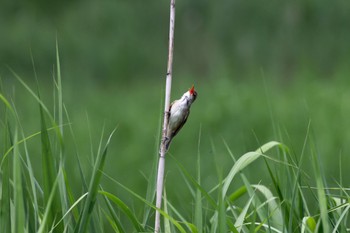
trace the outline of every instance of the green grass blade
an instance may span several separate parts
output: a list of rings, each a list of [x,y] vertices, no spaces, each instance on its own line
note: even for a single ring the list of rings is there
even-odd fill
[[[49,197],[45,207],[45,211],[42,219],[41,224],[37,233],[42,233],[49,232],[47,225],[48,226],[52,226],[54,225],[50,225],[49,219],[52,211],[52,205],[54,201],[56,195],[56,191],[58,182],[58,179],[56,178],[53,184],[51,192],[49,193]],[[58,231],[56,230],[52,231],[54,232]],[[51,229],[49,230],[51,230],[50,232],[53,230]],[[60,176],[60,174],[57,175]]]
[[[175,161],[177,165],[180,169],[183,175],[197,188],[208,201],[211,206],[216,209],[217,207],[217,205],[215,201],[203,187],[198,183],[194,177],[192,177],[182,164],[173,156],[170,154],[169,154],[174,161]]]
[[[341,226],[342,221],[346,218],[344,217],[349,214],[350,206],[348,203],[345,209],[344,209],[336,223],[332,232],[333,233],[342,232],[339,229]]]
[[[45,120],[44,112],[41,104],[40,104],[41,128],[41,133],[42,155],[42,163],[43,181],[44,197],[45,205],[47,205],[55,182],[57,171],[55,168],[55,163],[53,155],[49,136]],[[47,222],[49,227],[50,226],[54,225],[54,219],[61,219],[62,217],[61,201],[57,191],[57,195],[54,195],[52,203],[52,207],[48,215]],[[63,223],[56,227],[54,232],[63,232],[64,228]]]
[[[253,194],[245,205],[243,209],[240,214],[236,220],[235,224],[234,225],[239,233],[240,232],[241,232],[244,225],[244,221],[246,217],[247,213],[252,202],[254,197],[254,195]]]
[[[237,190],[230,195],[229,194],[229,198],[228,198],[230,202],[234,202],[235,201],[241,197],[245,194],[247,193],[247,189],[246,186],[241,186],[240,188],[236,189]]]
[[[310,233],[315,232],[316,228],[316,222],[314,218],[310,216],[306,216],[308,217],[304,217],[302,220],[301,233],[306,233],[304,232]]]
[[[68,205],[67,188],[70,188],[66,186],[69,185],[64,176],[65,172],[63,161],[62,157],[60,156],[59,166],[58,171],[58,173],[62,174],[62,175],[58,177],[58,189],[57,191],[58,197],[60,200],[59,205],[60,203],[60,209],[59,216],[58,214],[55,218],[63,217],[63,213],[67,211],[68,209]],[[67,224],[69,222],[64,221],[63,223],[62,221],[63,226]],[[61,151],[60,151],[61,153],[63,152]]]
[[[41,135],[41,131],[34,133],[26,137],[22,137],[24,138],[22,139],[17,142],[18,144],[19,145],[30,139],[34,139],[36,136]],[[2,164],[4,160],[9,154],[10,153],[13,151],[13,146],[11,146],[11,148],[10,146],[4,154],[3,153],[1,164],[0,162],[0,167],[2,167]],[[52,128],[48,128],[47,131],[55,130],[58,128],[56,127],[50,127]]]
[[[294,182],[293,189],[287,193],[291,193],[291,202],[286,202],[285,205],[287,207],[285,211],[285,215],[286,223],[288,223],[288,231],[294,230],[298,227],[299,228],[300,223],[300,219],[304,216],[307,211],[307,206],[305,202],[303,202],[303,195],[300,190],[301,180],[301,170],[300,168],[302,164],[303,160],[305,156],[305,151],[309,137],[311,125],[311,122],[309,121],[306,133],[298,166],[297,171],[297,175],[288,169],[285,169],[287,175],[284,175],[289,178],[290,183]],[[284,200],[288,198],[285,198],[280,197],[280,200]],[[290,187],[287,188],[290,189]],[[309,213],[306,214],[309,215]]]
[[[110,193],[103,191],[99,191],[99,193],[103,195],[109,199],[119,207],[119,209],[123,211],[128,218],[132,223],[134,227],[138,232],[142,232],[145,231],[141,224],[138,221],[135,215],[134,214],[126,204],[120,199],[114,195]]]
[[[276,228],[281,229],[282,229],[283,225],[283,216],[281,211],[280,206],[275,200],[275,198],[272,193],[266,186],[262,185],[252,185],[253,189],[254,188],[261,193],[268,202],[268,205],[269,213],[271,213],[272,224],[271,225]]]
[[[164,228],[164,232],[173,232],[175,231],[174,226],[174,224],[173,226],[168,218],[164,218],[164,224],[163,222]],[[168,202],[166,191],[166,189],[164,189],[163,192],[164,212],[170,216],[172,216],[170,210],[169,212],[168,205],[169,205]]]
[[[105,217],[107,221],[110,225],[114,231],[116,233],[123,233],[125,232],[120,230],[118,225],[115,225],[117,224],[115,223],[119,221],[116,221],[115,220],[112,216],[108,215],[107,211],[103,209],[102,208],[102,212]]]
[[[69,183],[69,179],[67,177],[66,171],[62,170],[66,188],[68,201],[70,205],[70,206],[74,205],[75,201],[73,194],[73,192]],[[72,216],[74,220],[72,221],[78,221],[79,216],[79,212],[75,207],[72,211]],[[71,206],[70,209],[66,211],[66,213],[70,211],[71,210]],[[65,217],[64,215],[63,218]]]
[[[287,151],[288,151],[288,148],[286,146],[279,142],[275,141],[271,141],[267,143],[266,143],[256,150],[256,152],[260,152],[264,154],[265,153],[275,147],[280,147]]]
[[[193,224],[187,221],[186,220],[184,216],[172,205],[166,197],[165,195],[164,198],[164,207],[167,207],[167,211],[169,212],[164,212],[171,218],[166,217],[164,222],[167,220],[174,224],[170,225],[172,226],[170,233],[171,232],[176,232],[174,228],[174,226],[177,226],[174,223],[174,217],[171,216],[170,213],[177,216],[179,219],[178,223],[179,222],[182,223],[186,226],[189,231],[194,233],[198,232],[198,231],[197,227]]]
[[[31,217],[31,219],[27,221],[29,222],[29,228],[33,230],[31,231],[36,231],[38,228],[39,221],[39,217],[38,212],[39,214],[38,196],[36,186],[38,183],[34,175],[34,170],[31,163],[29,154],[26,141],[23,141],[24,150],[26,157],[25,163],[26,165],[26,172],[24,176],[26,179],[26,183],[27,185],[26,189],[27,195],[26,199],[27,199],[26,203],[31,203],[33,204],[28,206],[30,212],[31,210],[32,212],[27,214]],[[22,128],[22,136],[24,139],[24,133]]]
[[[6,98],[0,93],[0,100],[5,104],[6,108],[10,110],[10,111],[13,115],[14,117],[15,115],[15,113],[12,107]]]
[[[147,185],[146,198],[147,202],[152,203],[155,197],[156,183],[157,168],[158,160],[158,153],[154,153],[157,155],[155,156],[154,157],[151,172],[150,176],[149,177]],[[144,226],[150,218],[151,209],[153,209],[148,205],[145,203],[144,208],[143,221],[142,221]]]
[[[247,189],[247,193],[248,193],[250,197],[254,197],[252,200],[252,205],[253,205],[255,209],[254,210],[255,213],[253,214],[257,214],[257,215],[262,222],[266,221],[268,218],[266,211],[263,210],[259,208],[258,207],[262,205],[262,202],[261,202],[259,197],[256,194],[256,189],[253,189],[253,187],[248,180],[244,174],[242,172],[241,177]]]
[[[197,188],[196,190],[195,201],[195,205],[194,222],[197,227],[199,232],[202,232],[203,230],[203,213],[202,208],[203,210],[202,199],[202,194],[201,190]]]
[[[113,208],[111,201],[104,195],[104,199],[106,203],[106,204],[111,216],[109,221],[112,226],[116,231],[117,232],[123,233],[126,231],[123,228],[122,224],[119,218]]]
[[[83,172],[82,165],[81,161],[79,157],[77,143],[76,144],[76,139],[72,126],[72,124],[68,124],[69,126],[70,133],[72,136],[72,142],[73,142],[76,153],[74,153],[75,157],[76,158],[79,170],[79,172],[82,182],[83,190],[87,191],[88,190],[88,186]],[[66,114],[65,114],[68,121],[69,122],[71,122],[69,115],[66,108],[64,108]]]
[[[59,219],[54,227],[54,228],[58,225],[68,216],[69,216],[72,212],[73,216],[76,211],[76,208],[74,207],[77,207],[84,199],[85,198],[87,197],[88,193],[84,193],[83,195],[78,198],[75,202],[73,202],[69,209],[65,212],[61,219]]]
[[[218,225],[218,232],[221,233],[225,233],[227,232],[227,228],[226,224],[227,220],[226,209],[225,200],[225,196],[221,193],[223,192],[222,185],[221,186],[222,182],[223,181],[219,180],[219,184],[220,184],[219,188],[218,197],[218,219],[217,217]],[[221,175],[220,178],[221,179],[222,179]]]
[[[104,149],[103,153],[98,154],[93,171],[89,187],[87,199],[86,200],[76,228],[74,232],[77,233],[85,233],[87,230],[92,213],[99,187],[99,184],[103,169],[107,153],[107,151],[111,138],[116,130],[115,128],[112,133],[110,135],[104,148]]]
[[[330,232],[331,227],[330,226],[328,215],[327,199],[325,191],[324,181],[321,172],[318,158],[317,158],[315,146],[314,145],[312,141],[311,155],[312,157],[312,161],[316,182],[317,192],[319,208],[320,208],[320,215],[322,223],[323,231],[324,232]]]
[[[20,77],[20,76],[11,69],[10,69],[12,73],[15,77],[21,84],[34,98],[39,104],[48,116],[52,122],[54,122],[54,118],[53,117],[48,109],[42,101],[39,96],[35,94],[35,93]]]
[[[17,142],[17,129],[15,129],[14,140],[14,150],[13,169],[14,191],[14,212],[15,210],[13,226],[14,226],[14,232],[19,233],[24,233],[25,231],[25,212],[23,200],[24,199],[23,194],[22,182],[21,165],[21,160]]]
[[[61,135],[63,135],[63,100],[62,89],[61,72],[59,55],[58,42],[56,37],[56,57],[57,75],[57,83],[58,107],[58,121]]]
[[[122,184],[107,174],[104,174],[105,176],[116,184],[121,187],[129,193],[141,201],[148,205],[153,209],[156,210],[157,208],[153,204],[149,202],[145,199]],[[181,232],[182,233],[186,233],[185,229],[173,218],[166,213],[161,209],[158,209],[158,210],[162,216],[169,219],[174,225],[177,229],[177,231]],[[169,206],[169,203],[168,204]]]
[[[61,73],[60,62],[58,44],[57,37],[56,39],[56,57],[57,81],[55,81],[56,85],[57,93],[57,100],[58,104],[57,108],[58,116],[58,120],[59,132],[57,132],[59,141],[59,154],[60,162],[59,169],[62,170],[62,174],[65,174],[63,162],[63,154],[64,150],[63,135],[63,99],[62,90],[63,92],[62,83]],[[64,176],[61,176],[59,182],[59,189],[58,189],[60,196],[62,208],[62,212],[66,212],[68,208],[67,187],[67,182],[64,178]],[[64,224],[68,224],[65,221]]]
[[[157,174],[158,167],[159,149],[159,143],[161,139],[161,135],[162,115],[163,111],[161,110],[163,105],[162,101],[160,101],[160,111],[158,115],[159,116],[158,121],[158,127],[156,131],[156,138],[154,146],[154,154],[152,166],[151,170],[151,174],[149,176],[147,185],[146,198],[145,198],[148,203],[153,203],[156,194]],[[150,218],[152,208],[146,203],[145,202],[144,207],[142,225],[146,225],[148,220],[153,221]]]
[[[32,232],[37,231],[39,222],[39,213],[40,213],[38,205],[38,199],[36,186],[38,183],[34,176],[33,169],[29,156],[26,140],[21,122],[19,121],[19,117],[15,108],[15,112],[14,113],[17,120],[17,124],[21,129],[22,137],[23,139],[19,141],[17,139],[16,145],[17,147],[23,143],[24,151],[26,158],[25,160],[21,158],[21,161],[23,161],[23,166],[21,166],[22,175],[23,179],[22,183],[23,199],[23,203],[25,203],[26,209],[26,215],[27,231]],[[14,148],[15,144],[14,146],[11,148]]]
[[[152,203],[155,197],[156,191],[157,167],[158,169],[158,143],[156,143],[152,166],[147,185],[146,197],[146,201],[150,203]],[[144,208],[143,220],[142,222],[145,226],[150,217],[151,210],[152,208],[148,205],[145,202]],[[160,141],[160,134],[161,130],[159,128],[157,138],[158,138],[157,142]],[[159,127],[161,125],[160,121],[159,123]]]
[[[1,185],[0,208],[0,232],[11,232],[11,226],[10,205],[11,201],[10,176],[10,170],[11,164],[10,157],[5,157],[4,159],[3,157],[2,165],[0,170],[1,178]],[[12,141],[10,127],[6,117],[7,117],[7,113],[5,113],[5,121],[4,140],[3,144],[4,148],[2,148],[6,151],[8,147],[12,147]]]
[[[202,201],[202,193],[200,189],[198,188],[196,188],[195,199],[195,205],[194,212],[195,210],[194,217],[194,222],[198,229],[198,232],[203,232],[203,213],[202,208],[203,210]],[[200,126],[199,133],[198,141],[197,158],[197,164],[196,169],[197,167],[197,181],[196,181],[198,185],[201,185],[201,179],[200,152],[201,132],[201,128]]]
[[[282,144],[278,142],[272,141],[265,144],[258,149],[254,152],[249,152],[240,157],[236,162],[225,179],[224,180],[223,188],[222,193],[223,196],[226,196],[228,189],[232,182],[236,174],[242,170],[247,166],[262,156],[266,152],[271,149],[278,146],[279,147],[284,147],[283,144]]]

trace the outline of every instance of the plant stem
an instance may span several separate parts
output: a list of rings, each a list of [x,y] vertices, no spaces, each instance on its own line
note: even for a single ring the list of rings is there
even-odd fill
[[[155,233],[158,233],[160,230],[160,212],[157,210],[161,208],[162,200],[162,196],[164,180],[165,160],[166,149],[165,142],[166,137],[169,118],[169,112],[171,91],[172,75],[173,56],[174,44],[174,36],[175,14],[175,0],[170,0],[170,14],[169,37],[169,42],[168,59],[166,79],[165,103],[163,124],[162,133],[162,139],[160,145],[158,169],[157,180],[156,203],[157,211],[156,209],[155,224]]]

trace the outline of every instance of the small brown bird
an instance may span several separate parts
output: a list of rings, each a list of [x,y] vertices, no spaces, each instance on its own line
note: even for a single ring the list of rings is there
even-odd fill
[[[180,130],[186,122],[189,115],[190,111],[191,104],[195,101],[197,97],[197,93],[194,88],[194,86],[192,86],[189,90],[183,94],[181,98],[171,103],[169,110],[169,116],[168,129],[166,137],[166,149],[167,151],[172,140]]]

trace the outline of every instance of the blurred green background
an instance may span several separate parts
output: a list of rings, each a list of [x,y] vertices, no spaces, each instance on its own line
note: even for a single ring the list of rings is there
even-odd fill
[[[281,140],[294,151],[296,157],[300,157],[309,123],[328,183],[335,185],[340,175],[340,167],[345,173],[349,162],[350,142],[350,78],[350,2],[344,0],[328,1],[324,0],[296,1],[193,0],[187,1],[178,0],[176,7],[175,46],[172,99],[179,98],[193,83],[199,93],[186,126],[173,141],[170,151],[193,176],[198,148],[201,156],[203,185],[208,190],[218,182],[218,174],[225,175],[233,164],[224,144],[225,140],[236,158],[270,140]],[[43,99],[50,110],[54,111],[53,96],[56,56],[55,44],[57,39],[59,48],[63,86],[63,99],[68,112],[74,135],[70,134],[69,127],[65,127],[65,155],[67,169],[78,193],[82,189],[74,153],[78,152],[87,174],[92,165],[91,150],[96,153],[103,127],[107,135],[118,124],[118,130],[110,145],[105,172],[139,194],[145,195],[147,183],[157,151],[163,106],[168,41],[169,1],[107,0],[46,1],[42,0],[24,1],[3,0],[0,4],[0,73],[3,94],[14,101],[27,136],[40,130],[38,104],[13,76],[7,67],[12,69],[31,86],[35,89],[35,76],[31,59],[33,57]],[[190,195],[174,161],[170,156],[166,163],[168,196],[170,200],[188,210],[188,202],[184,202]],[[253,181],[270,184],[263,161],[247,168]],[[33,139],[28,146],[40,180],[40,148],[38,139]],[[106,178],[102,183],[105,189],[123,197],[124,201],[134,203],[134,199]],[[310,166],[306,150],[305,171]],[[344,186],[349,185],[350,178],[344,175]]]

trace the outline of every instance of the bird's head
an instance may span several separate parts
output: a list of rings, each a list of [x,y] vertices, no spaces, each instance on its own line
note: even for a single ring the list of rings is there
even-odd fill
[[[195,101],[197,97],[197,93],[194,88],[194,85],[192,85],[192,86],[188,91],[184,93],[181,99],[184,101],[187,101],[190,106],[194,101]]]

